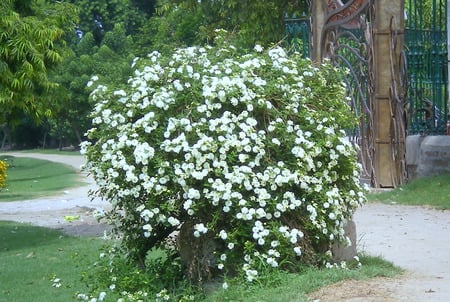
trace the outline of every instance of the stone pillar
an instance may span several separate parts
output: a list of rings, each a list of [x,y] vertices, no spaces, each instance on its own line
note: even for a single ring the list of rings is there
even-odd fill
[[[375,11],[375,18],[373,26],[374,76],[374,90],[371,97],[372,99],[374,118],[374,130],[375,146],[374,159],[375,187],[395,187],[398,183],[400,169],[397,167],[400,163],[394,161],[393,154],[395,146],[394,142],[398,143],[391,130],[393,126],[393,115],[391,108],[391,92],[393,80],[391,69],[392,63],[398,64],[400,53],[403,47],[404,33],[404,1],[380,0],[374,1]],[[392,30],[397,32],[396,42],[397,44],[393,54],[393,63],[390,56],[391,46]]]

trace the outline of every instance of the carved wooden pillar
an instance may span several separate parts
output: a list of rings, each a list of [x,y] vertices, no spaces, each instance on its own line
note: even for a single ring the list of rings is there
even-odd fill
[[[374,136],[375,140],[374,161],[374,183],[375,187],[396,187],[401,180],[402,175],[397,175],[401,172],[400,164],[394,155],[398,148],[398,141],[393,130],[395,126],[395,119],[400,117],[396,117],[392,109],[392,88],[396,75],[392,73],[391,68],[398,69],[394,64],[398,64],[403,46],[404,34],[404,1],[382,0],[374,0],[375,12],[375,18],[373,26],[373,47],[374,59],[373,63],[374,77],[374,90],[371,97],[373,106],[374,118]],[[392,33],[396,32],[395,41],[397,45],[393,49],[392,40]]]

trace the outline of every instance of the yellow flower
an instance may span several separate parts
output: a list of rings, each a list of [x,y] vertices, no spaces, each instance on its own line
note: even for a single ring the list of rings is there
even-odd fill
[[[0,160],[0,188],[1,188],[5,187],[6,183],[6,179],[7,163],[4,161]]]

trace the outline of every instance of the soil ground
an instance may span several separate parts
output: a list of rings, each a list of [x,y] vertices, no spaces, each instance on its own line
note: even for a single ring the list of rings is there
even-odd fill
[[[354,219],[356,223],[358,243],[358,250],[369,255],[380,256],[405,269],[405,273],[395,278],[377,278],[365,281],[350,280],[338,283],[321,289],[310,295],[310,301],[319,302],[445,302],[450,300],[450,211],[439,211],[423,207],[376,204],[370,203],[357,210]],[[101,236],[107,226],[98,224],[92,215],[94,210],[108,208],[108,202],[101,200],[88,198],[88,191],[95,188],[93,180],[81,171],[80,175],[87,185],[66,191],[62,195],[34,200],[0,203],[0,220],[6,220],[30,223],[36,225],[60,229],[69,234],[81,236]],[[81,156],[54,155],[8,152],[8,155],[45,159],[70,165],[79,171],[85,159]],[[78,220],[68,221],[66,216],[79,216]]]

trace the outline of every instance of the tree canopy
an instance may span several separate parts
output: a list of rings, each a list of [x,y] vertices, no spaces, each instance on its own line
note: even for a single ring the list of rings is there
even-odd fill
[[[16,112],[25,112],[38,119],[48,112],[48,104],[46,96],[51,89],[58,85],[48,79],[48,71],[61,61],[65,50],[64,41],[64,34],[76,21],[76,7],[63,2],[47,3],[43,1],[24,1],[2,0],[0,4],[0,75],[0,104],[2,111],[0,122],[11,118]]]
[[[73,0],[62,2],[43,0],[5,0],[0,2],[0,104],[2,110],[0,114],[0,138],[4,140],[14,127],[13,121],[20,125],[25,119],[27,127],[34,121],[44,121],[42,133],[68,137],[73,145],[78,144],[89,124],[88,113],[92,107],[88,99],[90,90],[85,87],[91,76],[99,76],[104,83],[126,83],[132,56],[145,56],[155,50],[168,54],[176,48],[210,43],[215,38],[215,28],[227,29],[236,46],[248,48],[257,43],[264,45],[273,44],[282,40],[285,34],[283,21],[286,14],[300,14],[308,11],[308,0],[225,1],[221,0],[119,0],[107,1]]]
[[[200,10],[202,15],[203,22],[199,27],[199,32],[205,39],[213,39],[215,29],[222,28],[235,33],[238,45],[250,47],[256,43],[266,44],[278,42],[284,35],[284,27],[283,22],[285,14],[301,14],[308,11],[309,4],[309,0],[302,0],[298,1],[288,0],[264,0],[260,1],[224,0],[161,0],[157,11],[161,13],[172,12],[177,9],[187,12]]]

